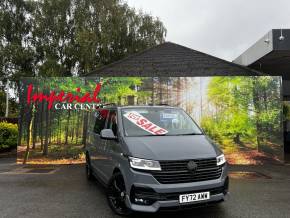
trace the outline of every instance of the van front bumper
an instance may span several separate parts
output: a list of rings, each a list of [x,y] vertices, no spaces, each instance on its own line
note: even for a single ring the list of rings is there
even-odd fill
[[[126,194],[126,205],[134,211],[147,212],[156,212],[160,210],[174,210],[185,209],[195,207],[203,206],[224,201],[228,192],[229,180],[227,173],[227,164],[223,166],[223,173],[219,179],[197,182],[188,183],[170,184],[161,184],[157,182],[151,174],[147,173],[139,172],[132,170],[134,175],[133,177],[135,181],[128,185],[127,190],[131,190]],[[189,194],[201,192],[208,192],[209,190],[211,199],[188,203],[179,203],[179,195],[184,194]],[[150,184],[150,182],[153,177],[153,179]]]

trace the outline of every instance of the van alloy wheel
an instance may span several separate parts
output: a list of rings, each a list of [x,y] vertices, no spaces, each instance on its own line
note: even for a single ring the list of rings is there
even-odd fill
[[[114,212],[119,215],[128,215],[132,213],[132,211],[127,207],[125,202],[126,198],[126,190],[124,181],[123,177],[121,173],[118,173],[114,174],[109,183],[107,190],[107,197],[109,205]]]

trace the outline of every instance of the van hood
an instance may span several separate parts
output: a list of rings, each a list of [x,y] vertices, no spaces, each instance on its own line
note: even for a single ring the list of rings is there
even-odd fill
[[[128,147],[129,153],[130,156],[142,158],[152,160],[174,160],[191,159],[208,158],[212,158],[217,156],[221,154],[221,152],[217,146],[213,144],[207,136],[203,135],[187,135],[185,136],[161,136],[129,137],[125,137],[124,140]]]

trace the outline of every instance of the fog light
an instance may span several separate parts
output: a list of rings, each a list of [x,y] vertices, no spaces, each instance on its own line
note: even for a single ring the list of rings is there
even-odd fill
[[[145,199],[139,198],[135,198],[134,201],[135,199],[135,203],[139,204],[148,205],[150,204],[150,201]]]
[[[131,189],[130,196],[130,198],[131,202],[140,205],[151,205],[155,202],[157,201],[158,195],[154,190],[150,188],[138,187],[133,186]]]

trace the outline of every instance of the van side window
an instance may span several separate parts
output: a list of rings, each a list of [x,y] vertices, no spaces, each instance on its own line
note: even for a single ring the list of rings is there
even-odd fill
[[[94,130],[95,133],[100,134],[101,130],[104,129],[107,117],[108,117],[109,111],[110,110],[104,109],[99,109],[101,110],[97,110],[95,114],[95,119],[96,117],[95,121]]]
[[[108,129],[112,129],[113,132],[116,137],[117,134],[117,128],[118,130],[117,123],[117,111],[115,110],[111,110],[110,113],[108,121],[107,126]]]

